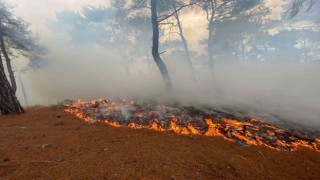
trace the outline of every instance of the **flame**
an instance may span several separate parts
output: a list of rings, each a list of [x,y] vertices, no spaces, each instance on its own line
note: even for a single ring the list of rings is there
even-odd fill
[[[189,135],[220,136],[227,140],[249,145],[265,146],[277,150],[288,150],[292,151],[296,150],[300,147],[308,148],[320,152],[320,140],[300,137],[299,136],[280,128],[257,119],[250,119],[245,121],[241,121],[236,119],[222,118],[205,118],[204,115],[196,115],[196,119],[190,120],[190,115],[182,109],[160,105],[147,105],[145,107],[135,102],[124,99],[118,102],[99,99],[100,100],[89,102],[81,102],[80,100],[72,105],[67,106],[66,111],[75,115],[75,116],[88,122],[95,121],[99,121],[115,127],[128,127],[134,129],[148,129],[161,132],[166,131],[170,131],[178,134]],[[131,113],[130,118],[125,119],[122,110],[124,107]]]

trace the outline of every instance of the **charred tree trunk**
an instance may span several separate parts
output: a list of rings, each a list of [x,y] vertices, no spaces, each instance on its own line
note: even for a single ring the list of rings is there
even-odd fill
[[[0,54],[0,113],[1,115],[16,114],[20,114],[25,112],[15,95],[15,93],[10,85],[10,84],[5,74],[1,56]]]
[[[176,18],[179,31],[179,34],[183,43],[184,48],[186,56],[187,63],[192,76],[193,81],[196,82],[197,82],[196,79],[193,66],[190,55],[189,47],[182,28],[181,23],[176,7],[174,5],[174,9],[176,13],[175,14],[175,18]]]
[[[167,68],[165,64],[161,58],[159,54],[159,25],[157,12],[158,0],[151,0],[151,8],[152,18],[153,36],[153,41],[152,52],[153,58],[158,67],[160,71],[165,84],[167,90],[170,91],[172,90],[172,82],[168,72]]]
[[[1,51],[3,54],[5,58],[8,72],[9,74],[9,76],[12,88],[14,92],[15,94],[17,90],[17,87],[14,73],[12,68],[11,61],[8,55],[5,45],[3,36],[0,36],[0,43]]]

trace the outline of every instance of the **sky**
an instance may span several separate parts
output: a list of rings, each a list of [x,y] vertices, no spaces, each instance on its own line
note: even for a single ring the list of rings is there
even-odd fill
[[[47,34],[46,22],[55,18],[55,14],[60,11],[65,10],[79,10],[83,6],[87,5],[98,6],[108,6],[111,1],[104,0],[106,1],[98,0],[42,0],[6,0],[15,6],[15,14],[31,24],[31,30],[42,35],[45,31]]]
[[[87,5],[98,6],[106,6],[110,5],[110,0],[44,0],[6,0],[15,6],[15,14],[23,18],[23,19],[31,24],[31,29],[36,32],[41,34],[47,30],[46,26],[46,22],[55,18],[55,14],[60,11],[67,10],[80,10],[83,6]],[[274,19],[280,19],[283,11],[283,6],[288,1],[282,0],[267,0],[266,5],[272,8],[272,12],[269,18]],[[192,26],[192,23],[196,21],[200,18],[203,18],[198,14],[193,13],[183,17],[192,20],[187,26]]]
[[[110,6],[111,0],[44,0],[6,0],[10,3],[14,5],[15,9],[15,14],[22,18],[30,24],[30,28],[34,33],[42,35],[39,37],[43,39],[54,36],[48,28],[46,23],[55,19],[56,13],[65,10],[71,10],[76,11],[80,10],[84,6],[90,5],[93,6],[101,6],[105,7]],[[181,13],[181,20],[185,29],[185,33],[187,38],[190,43],[190,48],[199,51],[204,51],[203,47],[197,43],[199,39],[201,39],[207,36],[206,25],[207,27],[207,21],[201,21],[205,18],[205,14],[194,12],[190,12],[186,13]],[[266,5],[272,9],[271,14],[267,17],[268,19],[279,20],[283,11],[283,6],[288,2],[285,0],[266,0]]]

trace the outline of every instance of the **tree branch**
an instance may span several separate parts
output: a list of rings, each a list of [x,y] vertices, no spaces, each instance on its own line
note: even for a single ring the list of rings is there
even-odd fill
[[[162,18],[164,19],[158,20],[159,23],[171,17],[175,14],[181,10],[186,7],[191,6],[198,3],[199,2],[201,1],[200,0],[193,2],[182,6],[177,9],[172,13],[168,15],[162,15],[166,17]]]

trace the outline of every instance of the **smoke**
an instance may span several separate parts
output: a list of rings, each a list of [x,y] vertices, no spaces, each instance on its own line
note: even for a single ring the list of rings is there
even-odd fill
[[[41,38],[41,42],[48,49],[45,66],[33,71],[28,71],[23,74],[30,104],[40,104],[45,105],[54,104],[65,99],[74,99],[89,100],[101,98],[124,98],[147,102],[154,101],[169,103],[177,102],[186,105],[201,107],[207,106],[221,110],[242,113],[271,121],[277,121],[284,120],[320,129],[320,67],[316,56],[306,54],[303,49],[293,48],[297,43],[296,39],[297,34],[293,30],[289,36],[279,36],[275,35],[263,40],[268,42],[265,54],[257,47],[247,44],[244,52],[250,55],[242,59],[240,50],[227,43],[216,45],[224,47],[215,51],[216,68],[213,76],[209,71],[204,45],[198,42],[204,39],[206,29],[203,22],[199,22],[201,26],[194,24],[201,18],[194,18],[192,22],[187,21],[189,15],[183,14],[182,21],[187,23],[185,30],[192,50],[191,55],[195,70],[197,82],[193,82],[190,72],[186,63],[183,49],[175,49],[168,45],[162,47],[161,52],[165,52],[162,56],[167,66],[175,88],[170,94],[166,91],[159,71],[151,57],[151,25],[149,21],[142,25],[135,23],[129,29],[137,26],[142,33],[136,34],[142,39],[135,39],[130,31],[119,32],[119,28],[112,34],[111,24],[101,28],[101,23],[112,22],[107,19],[112,19],[112,13],[102,21],[100,15],[106,10],[100,7],[100,14],[96,14],[101,22],[88,22],[83,18],[84,14],[76,10],[55,11],[54,18],[46,19],[44,25],[39,29],[46,29],[38,32]],[[122,37],[129,38],[129,42],[116,38],[115,34]],[[129,117],[130,115],[123,106],[121,109],[123,114]],[[240,29],[244,27],[240,25],[235,27]],[[251,38],[247,38],[244,42],[249,42]],[[197,33],[200,26],[202,30]],[[282,48],[280,51],[275,48]],[[258,38],[252,36],[254,40]],[[189,13],[193,15],[198,13]]]
[[[129,107],[123,106],[120,107],[120,108],[122,116],[126,119],[124,120],[127,120],[132,116],[128,108]]]
[[[179,66],[175,63],[171,63],[170,60],[166,60],[174,85],[174,91],[170,93],[166,92],[160,74],[156,68],[148,75],[148,71],[138,71],[128,76],[123,69],[122,64],[116,58],[98,50],[94,51],[90,50],[68,55],[67,52],[54,53],[57,60],[46,67],[39,70],[29,75],[29,88],[31,85],[33,92],[30,98],[34,103],[41,104],[51,104],[56,103],[64,99],[76,99],[89,100],[101,98],[125,98],[146,101],[152,100],[166,103],[171,102],[177,102],[187,105],[191,105],[199,107],[205,105],[224,110],[226,108],[247,113],[254,116],[267,118],[274,121],[282,119],[305,125],[320,128],[320,113],[319,109],[320,95],[320,67],[309,64],[283,63],[271,63],[265,62],[245,64],[235,64],[217,65],[213,81],[210,77],[210,73],[206,73],[207,68],[196,72],[197,76],[198,84],[194,84],[183,63]],[[140,69],[148,69],[146,65]],[[263,115],[268,113],[269,117]]]

